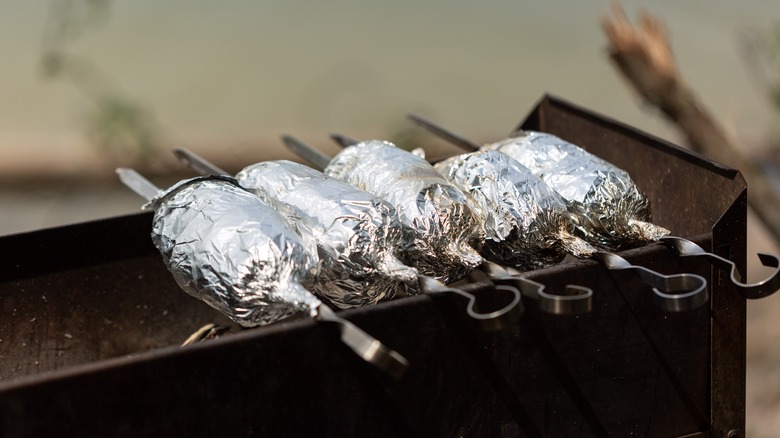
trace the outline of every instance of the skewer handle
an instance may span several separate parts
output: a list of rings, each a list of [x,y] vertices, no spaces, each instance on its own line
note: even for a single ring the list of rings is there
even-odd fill
[[[496,284],[508,284],[513,285],[519,289],[523,296],[538,301],[540,309],[550,314],[561,315],[576,315],[588,313],[592,310],[592,304],[593,290],[584,286],[572,285],[566,285],[564,294],[551,293],[546,290],[546,286],[542,284],[521,276],[520,272],[510,267],[503,266],[490,262],[485,262],[482,267],[489,279]]]
[[[710,297],[707,288],[707,282],[705,278],[696,274],[684,273],[669,275],[662,274],[642,266],[634,265],[616,254],[599,251],[592,256],[600,261],[608,270],[629,270],[633,272],[645,283],[651,286],[657,304],[664,310],[672,312],[679,312],[697,309],[706,303]]]
[[[764,280],[751,284],[743,282],[740,274],[734,262],[709,252],[692,242],[686,239],[670,236],[660,238],[660,242],[672,249],[681,257],[694,257],[701,256],[707,259],[714,266],[721,270],[729,273],[731,281],[742,296],[747,299],[759,299],[771,295],[780,290],[780,261],[776,256],[768,254],[758,253],[758,256],[763,266],[773,268],[772,273]]]
[[[492,331],[501,330],[512,326],[518,321],[525,311],[521,298],[521,292],[515,287],[508,285],[495,285],[495,289],[504,291],[512,294],[512,300],[502,308],[491,312],[483,313],[477,310],[477,296],[457,288],[452,288],[433,278],[421,275],[419,278],[419,283],[422,291],[427,294],[437,294],[448,293],[458,295],[467,298],[469,302],[466,309],[466,313],[479,324],[482,330],[487,331]]]

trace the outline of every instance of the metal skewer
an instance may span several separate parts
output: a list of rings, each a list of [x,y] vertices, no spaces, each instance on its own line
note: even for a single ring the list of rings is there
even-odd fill
[[[337,133],[333,133],[328,136],[340,146],[343,147],[347,147],[353,145],[358,144],[360,141],[349,136],[343,134]]]
[[[331,158],[318,150],[305,144],[291,136],[287,135],[283,135],[282,138],[283,143],[294,153],[305,160],[312,164],[316,169],[321,171],[326,168],[331,160]]]
[[[220,168],[214,164],[207,161],[198,155],[184,148],[174,148],[173,151],[174,155],[183,163],[188,167],[203,175],[220,175],[231,176],[228,172]]]
[[[573,315],[589,313],[592,309],[592,300],[593,292],[590,288],[574,285],[567,285],[563,294],[553,294],[546,291],[546,287],[542,284],[521,276],[521,272],[511,267],[500,265],[487,261],[483,265],[483,269],[493,283],[500,284],[512,284],[519,288],[524,297],[537,301],[540,308],[547,313],[561,315]]]
[[[380,369],[395,378],[400,379],[409,365],[407,359],[397,352],[389,348],[373,337],[352,323],[339,317],[329,308],[324,304],[320,304],[317,308],[317,314],[314,319],[334,324],[338,327],[340,340],[365,361]],[[159,193],[159,189],[133,169],[120,168],[116,170],[121,181],[140,196],[150,201]]]
[[[706,278],[695,274],[684,273],[669,275],[661,274],[645,267],[634,265],[616,254],[605,252],[596,252],[593,257],[601,261],[608,270],[628,270],[633,272],[646,284],[650,285],[657,305],[664,310],[672,312],[681,312],[695,309],[700,307],[708,301],[709,297]]]
[[[407,117],[416,124],[434,135],[447,141],[468,151],[478,151],[481,146],[465,138],[439,126],[418,115],[410,114]]]
[[[679,257],[705,257],[715,268],[729,273],[731,282],[735,287],[738,293],[747,299],[757,299],[764,298],[780,290],[780,261],[776,256],[763,253],[756,253],[763,266],[774,268],[773,272],[765,279],[754,283],[744,283],[740,274],[734,262],[707,251],[689,240],[672,236],[661,237],[660,242],[674,251]]]
[[[133,169],[127,168],[119,168],[115,170],[121,182],[147,201],[151,201],[160,191],[157,187]]]
[[[321,171],[325,169],[332,159],[310,145],[290,135],[283,135],[282,140],[286,147],[291,151],[310,163],[312,166]],[[327,161],[316,161],[309,158],[314,156],[320,156],[325,157]]]
[[[471,318],[477,321],[483,330],[499,330],[514,325],[524,312],[521,300],[521,292],[511,284],[496,286],[496,289],[512,294],[510,302],[502,308],[484,313],[477,310],[478,304],[475,296],[459,289],[448,287],[436,279],[423,275],[418,275],[418,283],[422,292],[428,294],[439,294],[450,293],[462,296],[469,300],[466,311]],[[229,175],[227,173],[200,156],[186,149],[176,148],[173,153],[192,169],[207,174]],[[322,163],[322,158],[329,161],[327,156],[306,145],[290,136],[284,136],[283,141],[287,144],[297,145],[295,150],[300,151],[314,159],[319,159]]]

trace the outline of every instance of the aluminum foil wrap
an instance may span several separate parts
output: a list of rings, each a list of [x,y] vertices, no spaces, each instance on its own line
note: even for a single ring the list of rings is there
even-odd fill
[[[288,161],[268,161],[247,167],[237,174],[236,178],[242,186],[256,193],[259,197],[282,213],[300,233],[312,235],[317,243],[322,264],[319,280],[312,290],[327,298],[340,308],[363,306],[392,298],[399,289],[407,293],[416,291],[417,271],[401,262],[394,254],[401,249],[402,239],[401,226],[394,207],[380,198],[304,165]]]
[[[347,147],[331,160],[324,172],[330,176],[347,182],[390,202],[396,208],[404,230],[404,262],[417,268],[420,273],[447,282],[458,280],[480,265],[482,261],[478,251],[483,241],[482,228],[476,216],[468,205],[465,195],[445,179],[425,160],[384,141],[372,140]]]
[[[166,265],[181,288],[191,295],[202,300],[244,327],[268,324],[300,312],[316,316],[320,301],[304,287],[315,281],[318,265],[316,247],[299,236],[275,210],[241,187],[232,178],[211,176],[192,179],[180,182],[151,200],[144,208],[155,210],[152,233],[153,242],[162,255]]]
[[[449,180],[468,195],[470,204],[479,217],[484,227],[485,241],[482,253],[485,258],[500,264],[513,266],[521,269],[530,270],[559,263],[569,251],[576,256],[587,256],[596,250],[586,242],[573,235],[573,224],[570,219],[566,204],[562,197],[524,166],[507,155],[496,151],[481,151],[452,157],[436,164],[435,168]]]
[[[593,244],[611,251],[640,246],[669,234],[668,230],[650,223],[651,213],[649,201],[631,179],[627,172],[573,144],[548,133],[525,131],[512,138],[483,146],[482,150],[496,150],[511,156],[529,169],[563,197],[566,201],[578,234]]]

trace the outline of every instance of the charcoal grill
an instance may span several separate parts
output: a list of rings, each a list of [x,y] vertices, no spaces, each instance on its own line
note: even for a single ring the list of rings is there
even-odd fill
[[[141,213],[0,238],[0,436],[85,435],[400,436],[745,436],[745,301],[735,291],[726,274],[701,261],[680,259],[658,243],[620,253],[629,261],[663,273],[690,272],[705,276],[710,283],[711,301],[704,309],[672,314],[656,308],[647,287],[629,274],[611,273],[594,261],[566,263],[526,274],[553,289],[576,283],[594,289],[592,313],[571,317],[545,314],[530,300],[519,324],[501,332],[477,332],[462,314],[462,303],[452,296],[416,296],[340,313],[410,360],[411,366],[403,380],[393,381],[369,367],[339,343],[331,328],[301,319],[243,332],[234,326],[229,335],[181,349],[178,344],[205,323],[232,324],[203,303],[180,292],[149,238],[152,215]],[[746,235],[746,183],[739,172],[550,95],[544,96],[519,127],[560,135],[628,171],[652,203],[655,222],[734,262],[745,273]],[[490,284],[474,277],[464,287],[490,300]]]

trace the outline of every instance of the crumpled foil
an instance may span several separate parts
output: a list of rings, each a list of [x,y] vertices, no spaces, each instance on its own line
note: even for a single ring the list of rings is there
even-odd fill
[[[233,178],[212,176],[182,181],[154,198],[143,209],[155,209],[151,239],[162,255],[166,265],[181,288],[192,296],[200,299],[241,325],[247,327],[269,324],[301,312],[316,316],[321,302],[305,288],[316,280],[318,265],[315,245],[301,238],[276,211],[247,190],[240,187]]]
[[[416,292],[417,271],[401,262],[394,254],[401,249],[402,239],[401,226],[394,207],[380,198],[344,182],[331,178],[320,172],[302,164],[282,160],[262,162],[245,168],[235,176],[242,186],[252,191],[282,214],[299,233],[312,235],[317,244],[322,265],[319,280],[313,287],[313,291],[328,298],[333,304],[341,308],[349,308],[372,304],[394,297],[398,289],[408,293]]]
[[[482,263],[482,259],[478,252],[483,240],[482,228],[476,216],[468,205],[465,195],[445,179],[426,161],[385,141],[371,140],[347,147],[336,156],[325,169],[325,173],[389,201],[397,209],[400,221],[404,227],[404,262],[417,268],[420,273],[447,283],[462,278]]]
[[[514,137],[483,146],[481,150],[495,150],[505,153],[527,167],[565,199],[578,235],[595,245],[611,251],[620,250],[643,245],[668,234],[668,230],[650,223],[651,219],[650,203],[625,171],[575,145],[550,134],[532,131],[521,131]]]
[[[566,204],[562,197],[520,163],[503,153],[488,150],[456,156],[437,163],[434,167],[449,180],[467,194],[472,208],[478,215],[484,227],[486,241],[481,254],[486,258],[499,264],[510,265],[527,271],[559,263],[569,252],[576,256],[586,256],[595,251],[594,247],[573,235],[574,227],[570,219]]]

